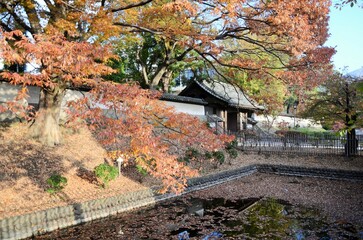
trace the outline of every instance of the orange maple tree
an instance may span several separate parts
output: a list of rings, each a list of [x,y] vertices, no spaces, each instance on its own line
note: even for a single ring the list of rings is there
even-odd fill
[[[39,67],[41,71],[34,73],[22,73],[3,71],[0,76],[8,80],[11,84],[40,86],[45,96],[44,106],[40,106],[40,110],[34,115],[35,121],[32,127],[35,136],[47,145],[58,144],[60,140],[59,132],[59,106],[66,89],[72,87],[87,86],[92,88],[89,96],[71,104],[71,110],[69,122],[74,119],[83,118],[94,132],[98,139],[109,152],[110,157],[115,158],[122,156],[127,160],[132,160],[155,177],[161,178],[164,184],[164,190],[179,192],[186,186],[186,179],[196,175],[197,171],[190,168],[183,163],[178,161],[178,157],[189,148],[195,148],[205,151],[214,151],[224,147],[234,137],[223,135],[216,135],[208,128],[206,124],[195,117],[180,113],[175,113],[174,109],[163,104],[158,99],[161,93],[141,89],[137,85],[119,84],[114,84],[102,81],[101,76],[113,71],[102,63],[113,56],[105,47],[97,47],[89,43],[68,41],[62,35],[35,35],[33,42],[18,31],[11,32],[2,32],[3,37],[2,42],[7,55],[3,55],[8,63],[23,63],[28,61]],[[19,96],[26,94],[24,87]],[[13,110],[19,109],[9,103]],[[17,48],[12,48],[11,43]]]
[[[1,78],[8,80],[11,84],[24,86],[37,86],[41,88],[41,98],[39,110],[36,114],[35,121],[32,125],[32,135],[45,144],[52,146],[60,143],[59,116],[61,103],[66,89],[71,87],[90,86],[96,86],[101,79],[100,76],[112,72],[112,69],[102,63],[112,56],[111,52],[104,47],[99,47],[94,44],[83,42],[68,41],[61,35],[54,33],[54,35],[34,35],[34,39],[30,39],[18,30],[9,32],[0,32],[1,35],[2,57],[7,64],[18,64],[31,63],[35,69],[34,72],[28,72],[22,73],[6,71],[0,73]],[[24,96],[26,87],[20,92]]]
[[[215,70],[215,74],[223,76],[225,81],[237,83],[223,74],[230,69],[236,69],[245,73],[249,79],[271,79],[278,78],[283,81],[301,86],[313,86],[319,83],[318,79],[331,69],[329,61],[334,49],[323,47],[328,35],[328,15],[331,2],[327,0],[293,0],[257,1],[215,0],[199,1],[179,0],[175,1],[153,0],[110,1],[104,0],[43,0],[15,0],[7,2],[0,2],[0,9],[3,16],[0,20],[0,25],[5,33],[18,29],[30,35],[52,35],[56,31],[61,33],[70,42],[92,42],[91,46],[97,46],[96,42],[101,43],[120,41],[121,48],[130,41],[141,42],[140,33],[147,33],[172,47],[161,57],[154,79],[150,79],[151,88],[155,88],[162,78],[167,78],[172,71],[172,64],[178,61],[190,60],[196,58],[205,62],[207,67]],[[60,51],[68,51],[61,46]],[[227,68],[221,72],[219,68]],[[319,73],[316,77],[310,77]]]
[[[136,85],[107,83],[107,81],[93,89],[87,97],[71,104],[71,115],[73,119],[85,118],[89,125],[94,131],[98,139],[106,148],[109,152],[109,157],[116,159],[121,156],[127,164],[135,164],[148,172],[152,175],[162,180],[164,186],[163,191],[169,190],[179,192],[184,189],[188,177],[196,176],[197,172],[177,159],[187,150],[191,148],[201,151],[215,151],[225,147],[225,144],[231,142],[235,137],[231,136],[214,134],[208,126],[197,118],[185,113],[176,113],[173,107],[168,106],[159,100],[160,93],[141,89]]]
[[[58,0],[54,1],[26,0],[14,0],[9,3],[0,3],[0,8],[4,15],[0,22],[5,31],[10,31],[16,28],[33,34],[48,33],[47,28],[52,27],[66,34],[69,38],[77,40],[107,41],[122,40],[121,48],[130,41],[141,42],[140,33],[150,33],[158,39],[161,44],[167,43],[171,48],[163,55],[155,75],[155,79],[150,79],[150,88],[155,88],[154,84],[158,84],[163,75],[168,75],[172,69],[171,65],[176,61],[190,60],[190,54],[207,63],[209,68],[213,68],[217,65],[228,68],[235,68],[248,73],[251,79],[258,77],[275,77],[284,78],[283,71],[289,71],[299,76],[299,84],[309,85],[316,84],[313,79],[307,77],[306,71],[315,72],[325,70],[329,70],[329,66],[324,66],[334,52],[331,48],[323,47],[328,35],[328,16],[331,0],[290,0],[259,1],[213,0],[199,1],[179,0],[175,1],[153,0],[110,1],[104,0]],[[288,82],[293,78],[286,77]]]
[[[180,166],[170,152],[173,142],[189,145],[199,142],[205,147],[212,146],[211,142],[205,142],[201,136],[194,135],[198,128],[205,134],[209,134],[202,124],[185,116],[179,115],[178,119],[168,110],[148,102],[153,94],[134,89],[127,85],[103,87],[101,76],[113,71],[104,64],[113,55],[106,46],[120,40],[140,42],[140,33],[148,33],[168,44],[180,52],[169,51],[159,68],[169,75],[171,63],[189,58],[190,54],[206,63],[207,67],[212,69],[226,81],[233,81],[228,75],[228,69],[233,69],[243,72],[251,79],[272,80],[277,77],[282,81],[303,86],[317,85],[317,77],[310,77],[319,73],[323,73],[330,69],[329,62],[334,50],[323,46],[328,34],[327,29],[330,0],[276,0],[272,1],[226,0],[211,0],[201,1],[179,0],[174,1],[156,0],[86,0],[14,0],[0,2],[0,47],[1,59],[7,64],[32,64],[37,69],[35,73],[20,73],[10,70],[1,71],[1,78],[14,84],[39,86],[41,90],[40,110],[37,112],[33,128],[35,136],[48,145],[56,145],[61,141],[58,127],[60,104],[66,88],[86,85],[94,88],[96,94],[103,97],[104,104],[111,102],[120,105],[117,111],[129,111],[127,115],[119,116],[118,122],[113,118],[102,118],[100,109],[92,111],[92,115],[86,115],[92,126],[102,126],[105,131],[100,134],[117,143],[118,139],[129,140],[130,148],[125,150],[137,159],[144,158],[143,166],[151,172],[164,178],[166,185],[169,178],[176,179],[181,176],[188,175],[182,168],[172,169],[173,165]],[[165,162],[152,163],[165,157]],[[173,187],[178,188],[175,181],[171,181]],[[108,126],[113,126],[114,131],[108,130]],[[177,177],[173,177],[174,172],[179,172]],[[126,126],[129,132],[121,130]],[[136,118],[139,113],[144,118]],[[179,120],[183,125],[175,125]],[[160,148],[154,153],[151,149]],[[128,97],[131,100],[119,99]],[[170,169],[163,173],[164,168]],[[220,71],[221,67],[227,71]],[[170,130],[177,128],[177,132]]]
[[[165,77],[173,69],[172,64],[176,61],[191,60],[195,59],[205,61],[207,68],[214,69],[217,75],[224,75],[227,71],[219,68],[236,69],[248,75],[249,79],[272,79],[277,78],[288,83],[294,83],[295,79],[283,72],[289,72],[295,75],[299,86],[306,86],[317,85],[319,77],[330,73],[331,68],[329,61],[335,49],[322,46],[328,37],[328,16],[330,1],[322,0],[311,1],[307,0],[303,1],[296,0],[292,1],[235,1],[231,0],[225,1],[214,0],[208,1],[185,1],[181,0],[172,2],[156,1],[138,1],[140,8],[130,8],[119,2],[114,2],[104,5],[103,11],[110,11],[114,13],[123,13],[108,24],[122,26],[122,33],[146,33],[151,34],[160,40],[161,44],[167,43],[171,46],[177,46],[162,55],[154,78],[150,88],[154,88],[160,78],[158,74],[164,72]],[[314,78],[308,77],[318,72],[322,74]],[[234,83],[233,79],[224,78],[225,80]]]

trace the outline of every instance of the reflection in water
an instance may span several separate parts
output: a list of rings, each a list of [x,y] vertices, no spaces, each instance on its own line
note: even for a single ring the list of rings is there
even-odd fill
[[[290,204],[286,202],[270,198],[266,199],[253,198],[247,199],[231,200],[220,198],[209,199],[181,198],[176,200],[165,201],[152,208],[126,213],[77,226],[56,231],[46,235],[37,237],[37,239],[47,239],[51,238],[62,239],[176,239],[180,240],[195,239],[211,240],[216,239],[295,239],[299,240],[308,239],[318,239],[322,240],[335,239],[362,239],[362,228],[348,222],[329,222],[318,210]]]

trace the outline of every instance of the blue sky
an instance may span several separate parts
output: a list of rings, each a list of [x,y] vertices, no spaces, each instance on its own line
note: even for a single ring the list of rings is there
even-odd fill
[[[336,47],[337,52],[333,58],[333,62],[336,70],[339,70],[344,73],[346,73],[342,71],[346,65],[347,69],[347,73],[358,69],[363,67],[363,8],[359,8],[357,5],[353,7],[347,6],[343,7],[341,10],[337,9],[333,6],[331,8],[329,27],[330,36],[328,40],[325,45],[327,46]]]

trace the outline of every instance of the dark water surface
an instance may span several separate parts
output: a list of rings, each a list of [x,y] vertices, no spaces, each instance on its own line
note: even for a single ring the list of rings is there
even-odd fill
[[[45,235],[34,237],[32,239],[176,239],[180,240],[193,239],[201,239],[205,240],[218,239],[317,239],[323,240],[336,239],[363,239],[363,229],[353,223],[345,222],[330,222],[315,209],[292,205],[287,202],[274,199],[260,199],[256,198],[231,200],[221,198],[207,199],[201,199],[182,197],[182,198],[161,202],[153,207],[141,209],[137,211],[125,213],[64,229],[55,231]]]

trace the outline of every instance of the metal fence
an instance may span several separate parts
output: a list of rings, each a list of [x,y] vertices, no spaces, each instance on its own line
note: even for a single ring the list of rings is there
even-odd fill
[[[306,155],[346,155],[347,151],[347,145],[354,146],[350,153],[357,156],[363,156],[363,136],[358,136],[348,145],[346,137],[339,137],[326,135],[322,136],[286,136],[282,137],[278,136],[260,136],[244,134],[237,134],[238,147],[242,150],[247,151],[271,153],[301,154]]]

